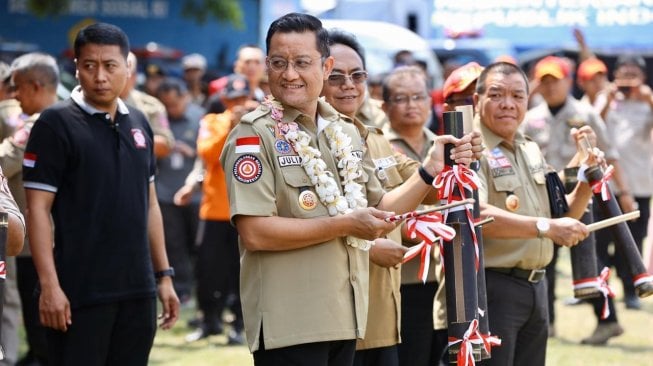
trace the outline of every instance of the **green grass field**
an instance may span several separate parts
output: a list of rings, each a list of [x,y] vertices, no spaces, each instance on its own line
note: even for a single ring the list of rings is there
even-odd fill
[[[547,365],[556,366],[600,366],[604,365],[653,366],[653,296],[642,300],[642,310],[637,311],[626,309],[622,301],[620,281],[612,279],[612,283],[617,296],[617,311],[619,320],[626,332],[621,336],[611,339],[606,346],[590,346],[580,345],[580,340],[591,334],[594,329],[596,322],[590,305],[565,306],[563,302],[573,294],[571,286],[569,252],[566,248],[560,251],[561,257],[558,263],[558,279],[556,308],[557,316],[556,329],[557,337],[550,339],[547,354]],[[232,366],[247,366],[254,364],[246,346],[226,346],[226,336],[215,336],[190,344],[185,343],[184,336],[191,331],[186,325],[187,320],[194,312],[190,309],[184,309],[183,318],[173,330],[166,332],[160,331],[156,337],[150,360],[150,365],[171,366],[196,366],[209,365]]]

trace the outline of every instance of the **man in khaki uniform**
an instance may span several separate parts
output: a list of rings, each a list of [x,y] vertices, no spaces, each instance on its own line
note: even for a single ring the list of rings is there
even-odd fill
[[[512,64],[499,62],[489,65],[479,76],[474,97],[477,113],[481,122],[481,132],[487,148],[481,161],[479,195],[482,217],[493,216],[496,222],[483,228],[483,232],[490,330],[503,340],[501,347],[492,348],[492,358],[486,361],[488,365],[544,365],[548,332],[547,294],[543,268],[549,263],[553,254],[553,242],[566,246],[573,246],[589,234],[585,225],[575,219],[581,216],[592,194],[588,183],[582,183],[568,196],[569,206],[568,217],[551,219],[545,179],[547,164],[537,144],[525,138],[518,129],[526,112],[529,89],[527,78],[519,68]]]
[[[146,117],[154,134],[154,151],[157,158],[168,156],[175,144],[174,136],[170,128],[165,106],[155,97],[139,90],[135,89],[136,78],[137,58],[131,51],[128,55],[128,59],[130,71],[130,76],[124,89],[120,96],[124,102],[135,107],[141,111]]]
[[[13,91],[11,90],[10,79],[11,73],[9,65],[3,62],[0,62],[0,139],[4,139],[12,134],[14,129],[20,122],[20,118],[22,111],[19,103],[13,96]]]
[[[394,150],[380,128],[374,127],[370,117],[380,114],[386,115],[380,107],[369,103],[366,93],[367,74],[365,70],[364,50],[353,35],[339,30],[329,30],[330,53],[334,58],[334,67],[322,90],[323,96],[335,109],[351,118],[365,142],[368,154],[374,163],[374,172],[386,191],[390,191],[407,181],[413,174],[418,174],[419,163]],[[369,308],[365,338],[357,342],[354,366],[386,366],[399,365],[397,345],[400,341],[400,265],[407,248],[401,245],[401,229],[396,229],[383,238],[375,239],[375,245],[370,249],[369,280]],[[365,107],[380,109],[375,113],[361,113],[361,109]],[[437,199],[437,191],[432,190],[426,200],[434,201]]]
[[[33,125],[42,110],[56,103],[57,99],[56,91],[59,79],[59,70],[55,59],[49,55],[38,53],[28,53],[13,61],[11,69],[12,73],[11,80],[12,85],[16,92],[15,96],[25,114],[29,116],[25,121],[18,125],[13,135],[2,140],[0,144],[0,163],[9,182],[9,188],[13,195],[21,212],[24,213],[26,207],[25,192],[23,188],[22,169],[23,157],[26,143]],[[25,329],[27,337],[28,351],[23,361],[30,362],[34,360],[43,363],[47,363],[47,347],[45,337],[45,329],[40,325],[37,299],[33,296],[33,292],[37,285],[38,277],[31,256],[29,245],[24,245],[23,250],[16,260],[16,268],[19,280],[17,284],[17,298],[19,291]],[[18,344],[16,343],[16,355],[18,352]]]
[[[423,71],[416,66],[402,66],[392,71],[383,81],[383,95],[384,101],[382,107],[388,118],[389,123],[383,132],[392,145],[394,150],[407,156],[412,160],[422,161],[438,137],[426,127],[431,112],[431,101]],[[437,250],[432,250],[432,266],[429,271],[426,283],[422,283],[418,275],[421,261],[417,258],[403,264],[401,268],[401,335],[402,341],[399,347],[399,363],[403,365],[431,365],[438,356],[433,354],[433,321],[432,312],[434,296],[437,288],[435,277],[435,267],[437,256]],[[408,239],[404,239],[406,246],[415,245]]]
[[[364,336],[367,317],[368,293],[368,253],[358,248],[368,244],[362,239],[372,240],[394,229],[395,225],[384,221],[391,213],[382,210],[390,209],[398,213],[413,209],[424,197],[430,188],[419,176],[413,177],[414,183],[385,194],[373,171],[373,164],[354,125],[342,121],[342,116],[319,98],[323,83],[333,66],[333,58],[329,56],[327,33],[317,18],[304,14],[290,13],[274,21],[270,27],[266,41],[268,74],[272,94],[275,98],[242,119],[229,136],[221,157],[223,168],[232,173],[227,175],[231,218],[240,233],[241,257],[241,293],[247,340],[257,365],[297,364],[302,365],[326,364],[343,365],[352,364],[356,339]],[[468,163],[472,155],[470,139],[444,138],[456,145],[454,159]],[[432,175],[443,168],[443,149],[434,149]],[[347,190],[343,193],[341,179],[345,179]],[[336,161],[343,162],[341,172]]]

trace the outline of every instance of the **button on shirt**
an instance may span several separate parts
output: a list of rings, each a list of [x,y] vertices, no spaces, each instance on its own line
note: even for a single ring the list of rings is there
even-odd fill
[[[482,125],[481,130],[483,140],[487,147],[481,160],[479,198],[482,203],[487,203],[506,210],[505,202],[508,195],[513,194],[519,198],[519,208],[514,212],[521,215],[537,217],[550,217],[550,211],[545,178],[546,161],[536,143],[525,138],[521,133],[517,132],[513,145],[514,149],[507,144],[498,136]],[[513,239],[502,239],[483,237],[484,244],[485,266],[489,268],[494,267],[505,268],[538,269],[543,268],[551,261],[553,253],[553,242],[547,238]]]

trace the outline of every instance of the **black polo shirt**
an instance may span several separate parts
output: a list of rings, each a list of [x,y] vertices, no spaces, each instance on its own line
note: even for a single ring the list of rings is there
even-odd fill
[[[54,258],[59,281],[73,308],[86,305],[111,302],[124,299],[155,296],[156,291],[149,247],[147,224],[148,220],[149,184],[154,179],[155,163],[153,152],[153,134],[143,114],[121,102],[113,124],[108,115],[86,104],[78,87],[71,98],[43,111],[33,127],[26,147],[23,165],[24,188],[48,191],[56,194],[52,210],[55,233]]]

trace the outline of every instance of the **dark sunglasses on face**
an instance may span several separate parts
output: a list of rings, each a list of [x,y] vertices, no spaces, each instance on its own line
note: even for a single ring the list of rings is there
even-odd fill
[[[328,77],[328,81],[329,85],[334,86],[340,86],[346,83],[348,79],[352,81],[352,83],[357,84],[364,83],[367,79],[368,75],[366,71],[356,71],[350,74],[334,73],[332,72]]]

